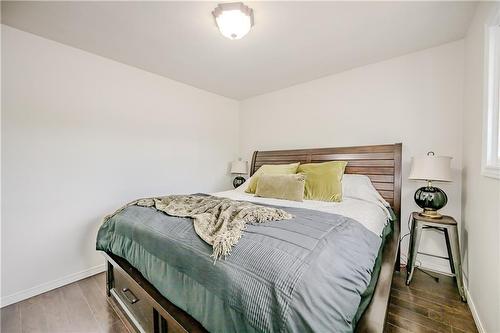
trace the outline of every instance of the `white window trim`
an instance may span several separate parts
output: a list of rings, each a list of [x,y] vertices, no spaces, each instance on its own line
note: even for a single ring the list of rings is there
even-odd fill
[[[497,10],[490,20],[485,24],[485,43],[484,66],[484,92],[483,131],[482,154],[481,173],[485,176],[500,179],[500,158],[498,158],[499,132],[499,106],[500,100],[498,92],[500,84],[500,66],[499,55],[494,56],[497,51],[500,55],[500,45],[495,45],[497,50],[490,48],[492,38],[494,38],[491,32],[493,27],[500,27],[500,10]],[[492,72],[496,72],[494,75]]]

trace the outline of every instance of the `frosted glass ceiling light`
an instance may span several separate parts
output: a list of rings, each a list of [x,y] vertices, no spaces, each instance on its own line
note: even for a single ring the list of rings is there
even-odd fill
[[[226,3],[220,4],[214,9],[212,13],[215,19],[217,25],[222,35],[230,39],[240,39],[248,33],[253,25],[253,10],[247,6],[240,2],[235,3]]]

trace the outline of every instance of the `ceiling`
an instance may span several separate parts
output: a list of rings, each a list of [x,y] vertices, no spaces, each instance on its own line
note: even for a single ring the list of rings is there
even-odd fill
[[[470,2],[245,2],[254,9],[255,25],[248,35],[240,40],[229,40],[218,32],[211,14],[217,2],[54,2],[2,1],[2,23],[191,85],[221,95],[240,100],[321,77],[463,38],[474,13],[477,3]]]

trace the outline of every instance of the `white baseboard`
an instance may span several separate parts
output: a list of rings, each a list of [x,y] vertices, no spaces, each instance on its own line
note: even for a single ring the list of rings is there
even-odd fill
[[[484,326],[483,326],[476,308],[470,293],[467,287],[463,288],[465,289],[467,299],[467,303],[470,309],[475,323],[479,333],[486,333]]]
[[[9,295],[0,298],[0,307],[4,307],[6,306],[52,290],[77,281],[96,274],[100,273],[106,270],[106,264],[102,264],[76,273],[74,273],[66,276],[19,292]]]

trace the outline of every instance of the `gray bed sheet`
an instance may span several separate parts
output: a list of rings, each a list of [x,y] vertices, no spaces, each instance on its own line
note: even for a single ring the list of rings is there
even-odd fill
[[[363,295],[370,283],[382,239],[354,220],[344,216],[300,208],[278,207],[294,215],[293,219],[248,226],[240,240],[226,259],[213,263],[211,247],[200,239],[195,232],[191,219],[172,217],[151,208],[131,206],[116,215],[101,226],[97,239],[97,249],[115,254],[125,259],[133,266],[168,299],[196,319],[210,332],[352,332]]]

